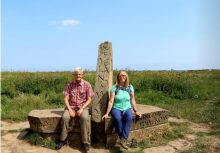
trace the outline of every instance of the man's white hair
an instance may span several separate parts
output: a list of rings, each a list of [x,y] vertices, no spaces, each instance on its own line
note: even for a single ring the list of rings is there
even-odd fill
[[[73,73],[78,72],[82,72],[83,74],[83,69],[80,67],[76,67],[75,69],[74,67]]]

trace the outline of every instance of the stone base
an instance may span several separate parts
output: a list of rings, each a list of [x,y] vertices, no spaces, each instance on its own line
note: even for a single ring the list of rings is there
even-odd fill
[[[51,109],[37,110],[33,110],[28,114],[28,118],[30,126],[31,129],[36,132],[45,133],[53,133],[60,132],[61,130],[61,117],[64,111],[64,108],[59,108],[61,109]]]
[[[61,120],[64,109],[62,108],[58,108],[60,109],[51,109],[37,110],[33,110],[29,113],[28,118],[31,130],[35,132],[37,132],[45,139],[58,140],[60,139],[61,125]],[[82,145],[81,142],[81,134],[79,120],[77,117],[71,120],[70,125],[71,128],[70,129],[68,137],[70,141],[70,146],[78,147]],[[91,115],[89,115],[90,120],[89,118],[90,123],[89,123],[91,126]]]
[[[133,116],[133,120],[131,130],[129,136],[128,141],[130,141],[134,138],[138,143],[142,140],[148,139],[154,137],[156,138],[157,136],[162,135],[167,131],[169,126],[168,123],[168,111],[164,109],[162,109],[158,107],[138,104],[137,106],[138,110],[142,115],[141,119],[136,117],[137,116]],[[117,141],[118,137],[115,130],[115,126],[113,120],[110,115],[105,121],[105,131],[107,135],[106,140],[106,145],[109,146],[114,146],[118,140]]]
[[[29,113],[28,118],[30,126],[31,129],[36,132],[43,133],[56,133],[61,132],[61,121],[62,115],[64,111],[64,108],[61,108],[57,109],[51,109],[37,110],[33,110]],[[76,117],[71,120],[70,127],[71,127],[70,132],[80,132],[80,128],[79,119]],[[91,115],[89,115],[89,120],[91,123]],[[90,125],[92,124],[90,123],[89,123]]]
[[[147,140],[151,138],[156,138],[160,136],[161,136],[168,131],[169,127],[169,123],[165,123],[165,124],[158,125],[151,127],[149,127],[141,129],[131,131],[129,135],[128,141],[131,142],[132,139],[134,139],[138,142],[140,142],[144,140]],[[119,139],[116,133],[112,133],[114,134],[107,134],[107,139],[106,146],[115,146],[117,141],[120,141],[117,139]]]
[[[146,105],[137,104],[138,111],[142,114],[142,117],[140,118],[135,118],[137,117],[133,115],[133,120],[132,124],[131,131],[135,130],[142,129],[149,127],[151,127],[162,124],[167,123],[168,123],[168,111],[164,109],[162,109],[158,107]],[[105,121],[105,131],[107,134],[111,133],[115,133],[115,127],[113,119],[112,120],[111,116],[108,116]]]
[[[138,104],[137,107],[139,111],[142,115],[142,118],[136,118],[136,116],[133,116],[133,121],[130,134],[129,136],[129,140],[135,139],[138,142],[142,140],[158,136],[156,135],[161,135],[167,131],[168,127],[168,111],[154,106],[142,105]],[[64,108],[56,109],[32,110],[28,116],[29,123],[32,130],[41,134],[43,138],[59,139],[59,135],[61,131],[61,119]],[[95,123],[92,124],[92,134],[91,132],[93,143],[95,143],[95,139],[100,139],[102,143],[106,143],[107,146],[114,146],[117,140],[117,135],[115,131],[113,119],[110,116],[106,118],[105,122]],[[74,118],[70,123],[72,128],[69,132],[71,132],[69,136],[70,140],[73,144],[70,145],[75,146],[80,146],[81,142],[80,126],[78,118]],[[90,117],[91,118],[91,114]]]

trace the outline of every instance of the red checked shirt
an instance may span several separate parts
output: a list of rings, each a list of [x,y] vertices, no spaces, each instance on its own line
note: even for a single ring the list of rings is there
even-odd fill
[[[74,81],[71,82],[66,85],[64,91],[64,96],[69,96],[69,103],[71,107],[80,107],[78,106],[82,107],[86,102],[88,97],[92,97],[94,94],[94,93],[90,84],[90,83],[84,80],[80,80],[82,81],[79,83],[78,83]]]

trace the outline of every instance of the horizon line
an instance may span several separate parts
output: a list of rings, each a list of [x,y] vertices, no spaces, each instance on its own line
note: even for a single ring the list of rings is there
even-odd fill
[[[208,69],[206,68],[204,69],[146,69],[142,70],[128,69],[113,69],[113,71],[118,71],[122,70],[129,71],[219,71],[220,69],[212,68]],[[0,72],[71,72],[71,70],[0,70]],[[89,69],[84,69],[83,71],[91,72],[95,72],[97,70]]]

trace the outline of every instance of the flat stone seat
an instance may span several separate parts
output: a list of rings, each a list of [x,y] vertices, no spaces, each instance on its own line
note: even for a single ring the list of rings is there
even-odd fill
[[[134,139],[138,142],[143,140],[162,135],[167,132],[169,127],[168,120],[168,111],[154,106],[137,104],[138,111],[142,114],[142,118],[137,119],[136,116],[133,116],[133,121],[131,129],[128,140],[130,141]],[[60,108],[56,109],[33,110],[29,113],[28,118],[30,126],[32,130],[41,134],[44,138],[48,138],[59,139],[59,135],[61,131],[61,119],[64,108]],[[105,130],[106,142],[106,146],[114,146],[118,140],[118,138],[114,127],[114,123],[111,117],[112,116],[108,116],[105,121]],[[78,146],[81,144],[75,142],[80,142],[81,138],[80,133],[80,126],[78,118],[71,120],[72,128],[70,131],[70,137],[73,143],[72,146]],[[91,114],[90,116],[90,126],[91,124]],[[94,131],[99,130],[98,128]]]
[[[142,117],[140,118],[136,118],[134,111],[133,114],[133,120],[131,130],[135,130],[144,128],[149,127],[150,127],[161,124],[169,122],[168,121],[168,111],[164,109],[162,109],[158,107],[147,105],[145,105],[137,104],[138,111],[142,114]],[[111,116],[108,116],[105,121],[105,132],[108,133],[114,133],[115,131],[113,119],[112,120]]]
[[[44,139],[48,139],[59,140],[61,129],[61,121],[62,115],[64,111],[64,108],[60,108],[56,109],[49,109],[37,110],[33,110],[28,114],[28,118],[31,130],[40,134]],[[70,128],[71,127],[70,131],[69,136],[70,143],[69,145],[73,147],[77,147],[82,146],[81,141],[81,137],[79,119],[77,118],[73,118],[70,124]],[[91,115],[89,115],[90,119],[90,126],[91,124]]]
[[[36,132],[43,133],[60,133],[61,131],[61,121],[62,115],[64,111],[64,108],[60,108],[56,109],[49,109],[37,110],[33,110],[28,114],[28,118],[30,126],[31,129]],[[70,129],[70,132],[80,132],[80,126],[78,118],[73,118],[70,124],[72,129]],[[90,117],[90,122],[91,120],[91,114]]]
[[[168,111],[164,109],[154,106],[137,104],[138,111],[142,114],[142,118],[136,118],[135,114],[134,116],[133,114],[133,120],[131,129],[128,140],[130,141],[134,139],[138,142],[142,141],[142,140],[151,138],[152,137],[156,137],[162,135],[167,131],[169,127],[168,120]],[[109,116],[108,116],[105,121],[105,131],[107,135],[106,137],[107,139],[106,144],[107,146],[111,146],[115,145],[118,140],[117,134],[116,133],[114,124],[113,119]]]

